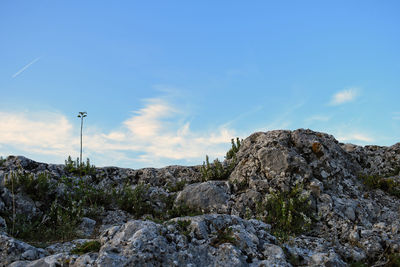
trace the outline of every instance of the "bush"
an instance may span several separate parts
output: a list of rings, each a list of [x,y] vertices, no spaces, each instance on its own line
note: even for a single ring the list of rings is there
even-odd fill
[[[146,197],[149,187],[142,184],[138,184],[133,190],[129,186],[125,186],[121,192],[117,196],[117,202],[120,208],[138,217],[139,217],[145,214],[152,214],[154,210],[151,204],[146,201]]]
[[[242,142],[243,142],[243,138],[240,142],[240,140],[237,136],[236,140],[236,144],[234,140],[235,139],[231,139],[231,142],[232,146],[230,150],[226,153],[226,159],[230,159],[234,158],[236,154],[239,150]]]
[[[380,189],[393,196],[400,198],[400,183],[391,178],[387,178],[381,177],[377,175],[370,175],[360,174],[359,177],[368,188],[373,189]]]
[[[265,206],[259,203],[256,211],[260,212],[267,211],[267,215],[264,222],[271,224],[272,231],[275,236],[285,239],[291,235],[297,235],[307,231],[310,229],[313,217],[309,196],[302,194],[303,189],[303,185],[298,185],[289,191],[284,191],[277,193],[270,193]]]
[[[167,213],[169,218],[173,218],[187,216],[195,216],[203,214],[201,211],[190,207],[185,204],[181,203],[179,203],[172,208],[167,211]]]
[[[51,182],[49,175],[45,173],[39,173],[36,178],[34,174],[26,173],[22,171],[16,171],[18,172],[13,172],[9,174],[5,185],[8,189],[13,190],[19,189],[29,196],[32,200],[45,202],[49,201],[49,196],[52,192],[55,186],[55,183]]]
[[[95,166],[90,164],[90,161],[88,157],[85,164],[83,161],[80,165],[78,157],[76,161],[73,161],[70,155],[66,161],[65,159],[65,166],[64,170],[68,173],[81,176],[82,175],[92,175],[92,176],[96,175],[96,168]]]
[[[83,210],[81,204],[74,201],[63,201],[64,203],[56,199],[51,203],[49,208],[44,211],[42,216],[32,218],[28,218],[25,214],[2,214],[4,218],[9,226],[8,231],[9,234],[14,237],[37,246],[42,244],[45,246],[53,242],[60,242],[69,241],[78,237],[76,230],[83,216]]]
[[[227,166],[223,166],[223,164],[217,159],[216,158],[212,164],[209,163],[209,158],[207,154],[206,159],[206,160],[201,168],[202,179],[203,181],[216,180],[224,180],[228,179],[236,164],[236,161],[234,160]]]
[[[185,180],[181,180],[183,181],[179,181],[174,183],[169,182],[167,185],[167,190],[170,192],[175,192],[182,191],[186,184],[186,181]]]
[[[4,164],[6,160],[5,158],[4,160],[2,156],[0,156],[0,166],[1,168]]]

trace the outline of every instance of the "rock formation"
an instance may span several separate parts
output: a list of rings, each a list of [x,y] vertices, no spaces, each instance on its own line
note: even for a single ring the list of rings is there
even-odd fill
[[[233,157],[222,162],[221,167],[229,171],[229,178],[222,180],[208,180],[202,174],[207,166],[169,166],[161,169],[149,168],[136,170],[112,167],[96,168],[88,165],[76,168],[70,166],[39,163],[23,157],[10,156],[0,162],[0,266],[7,266],[351,266],[400,266],[400,223],[399,219],[400,195],[400,142],[390,147],[372,146],[360,146],[339,143],[332,135],[300,129],[293,131],[281,130],[255,133],[241,142],[240,148]]]

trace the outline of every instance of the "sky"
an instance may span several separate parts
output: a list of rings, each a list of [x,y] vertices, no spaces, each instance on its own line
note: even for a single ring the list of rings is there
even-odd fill
[[[76,115],[84,110],[88,114],[83,123],[83,156],[97,166],[114,166],[134,168],[202,164],[206,156],[222,160],[230,145],[231,138],[245,138],[257,131],[306,128],[331,134],[341,142],[363,145],[371,144],[389,146],[399,142],[400,124],[400,1],[361,1],[332,1],[122,1],[10,1],[0,1],[0,156],[21,155],[38,161],[61,164],[70,154],[74,159],[80,155],[80,120]]]

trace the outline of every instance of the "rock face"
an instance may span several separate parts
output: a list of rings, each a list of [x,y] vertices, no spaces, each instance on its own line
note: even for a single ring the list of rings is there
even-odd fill
[[[347,266],[353,263],[384,266],[400,260],[400,222],[399,218],[400,196],[400,142],[390,147],[360,146],[339,143],[332,135],[301,129],[293,131],[275,131],[254,133],[243,141],[234,157],[223,162],[223,167],[231,166],[229,179],[205,181],[200,167],[169,166],[161,169],[148,168],[136,170],[111,167],[87,169],[81,179],[65,166],[40,163],[21,157],[10,156],[4,162],[0,161],[0,265],[21,266],[286,266]],[[39,241],[46,244],[44,249],[34,247]],[[41,233],[50,240],[43,240],[35,232]]]

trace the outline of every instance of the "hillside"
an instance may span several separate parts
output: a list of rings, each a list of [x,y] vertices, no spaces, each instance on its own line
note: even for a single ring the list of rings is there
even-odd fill
[[[400,266],[400,223],[399,219],[400,195],[400,142],[390,147],[372,146],[360,146],[339,143],[332,135],[300,129],[293,131],[280,130],[254,133],[241,142],[235,144],[227,159],[202,166],[170,166],[158,169],[153,168],[135,169],[111,167],[97,168],[88,164],[79,168],[72,160],[63,166],[36,162],[21,156],[11,156],[0,162],[0,266],[191,266],[264,266]]]

